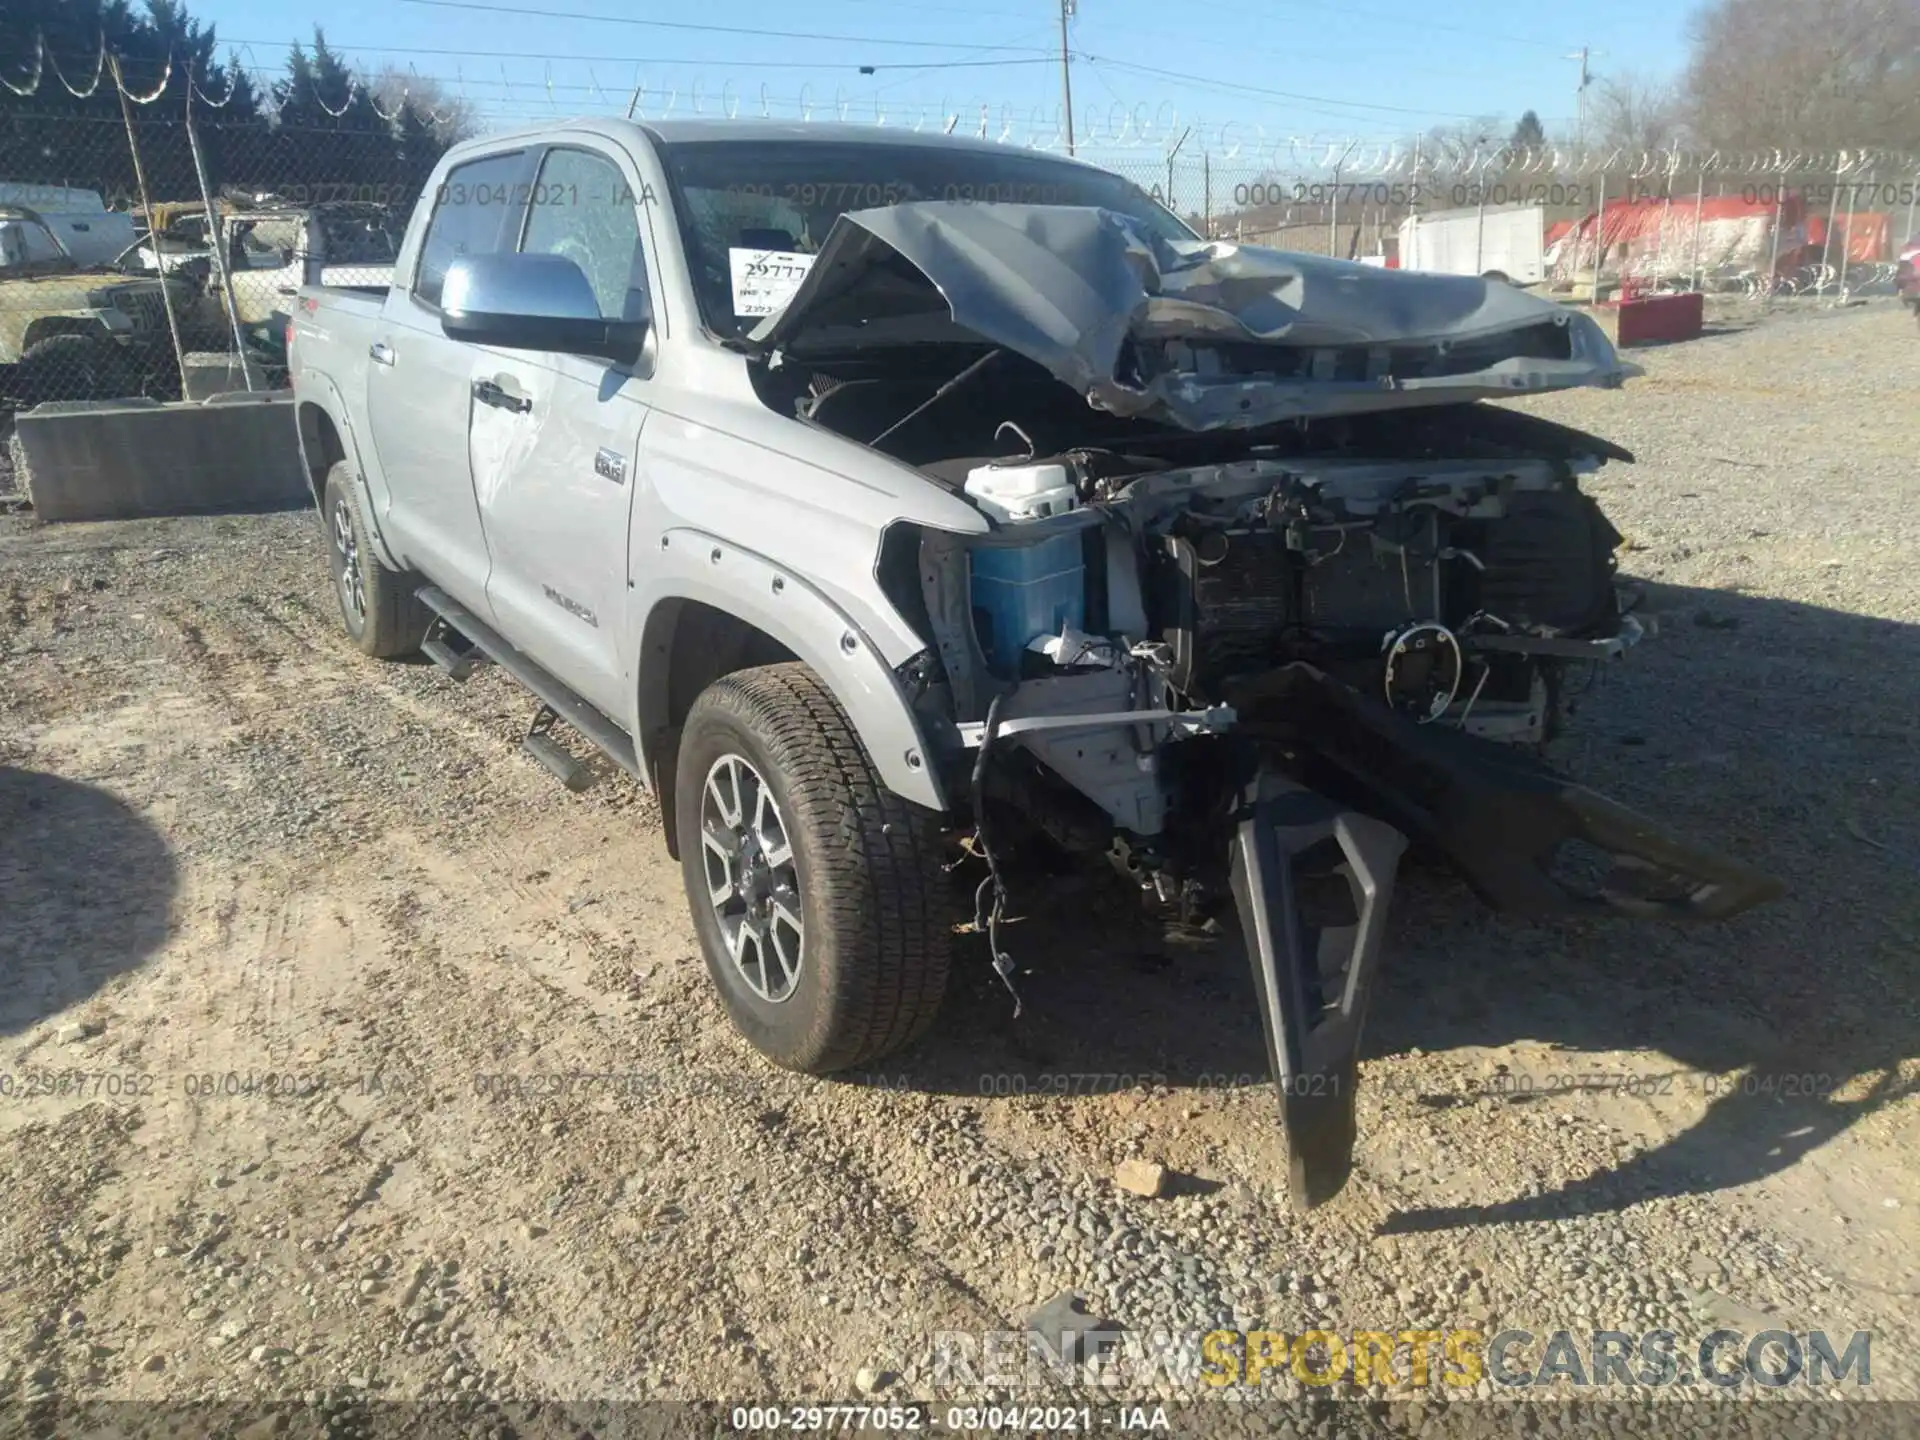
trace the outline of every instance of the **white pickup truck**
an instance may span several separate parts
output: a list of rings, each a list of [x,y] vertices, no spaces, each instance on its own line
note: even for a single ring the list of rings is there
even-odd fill
[[[1239,914],[1285,1123],[1294,1196],[1311,1205],[1340,1189],[1352,1164],[1355,1057],[1399,852],[1413,838],[1449,857],[1483,898],[1510,911],[1715,918],[1767,898],[1773,882],[1676,839],[1526,757],[1561,722],[1562,671],[1616,658],[1640,633],[1615,592],[1612,531],[1578,477],[1627,454],[1604,439],[1481,402],[1574,385],[1614,386],[1631,373],[1592,321],[1508,286],[1205,242],[1130,183],[1084,164],[987,143],[863,128],[594,120],[492,136],[451,149],[411,218],[385,291],[301,290],[288,332],[299,428],[348,636],[373,657],[425,651],[456,678],[497,662],[536,697],[527,750],[573,786],[589,780],[582,742],[655,789],[710,974],[736,1026],[775,1063],[816,1074],[865,1062],[909,1042],[935,1018],[955,945],[945,861],[970,840],[982,961],[1016,986],[998,921],[1031,878],[1012,858],[1043,845],[1114,863],[1152,908]],[[1617,875],[1582,889],[1550,868],[1569,839],[1616,856]],[[1308,878],[1328,877],[1344,901],[1304,903]]]

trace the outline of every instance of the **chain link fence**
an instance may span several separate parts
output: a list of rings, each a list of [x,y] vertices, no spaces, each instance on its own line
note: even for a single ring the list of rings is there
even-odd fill
[[[411,208],[445,147],[431,123],[404,105],[383,114],[366,95],[307,117],[225,109],[191,85],[164,106],[126,89],[115,64],[103,83],[118,87],[117,105],[56,103],[46,94],[0,97],[0,413],[39,403],[142,396],[161,401],[284,386],[286,321],[300,285],[385,286]],[[1382,264],[1502,275],[1578,301],[1643,288],[1841,296],[1892,290],[1900,244],[1920,231],[1920,157],[1879,153],[1711,155],[1318,140],[1212,153],[1186,132],[1157,141],[1081,147],[1080,156],[1135,181],[1209,237]]]
[[[1843,296],[1892,291],[1902,243],[1920,234],[1920,156],[1861,151],[1826,154],[1501,150],[1479,154],[1320,142],[1256,160],[1110,150],[1089,157],[1147,189],[1207,237],[1348,259],[1503,276],[1582,299],[1636,290],[1696,289],[1766,296],[1801,294]]]
[[[407,117],[378,117],[376,124],[268,122],[254,115],[233,124],[215,108],[190,106],[171,118],[129,103],[121,117],[42,110],[17,102],[0,115],[0,411],[50,402],[143,397],[163,401],[286,385],[284,331],[301,285],[384,286],[407,218],[444,146]]]

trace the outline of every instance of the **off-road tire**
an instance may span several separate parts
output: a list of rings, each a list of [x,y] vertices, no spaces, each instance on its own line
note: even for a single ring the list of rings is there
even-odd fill
[[[676,825],[686,891],[707,966],[737,1030],[776,1065],[805,1073],[824,1074],[866,1063],[909,1044],[927,1029],[944,998],[951,955],[952,921],[940,859],[937,816],[886,790],[851,722],[821,680],[803,664],[786,663],[733,672],[714,682],[694,701],[683,728],[676,765]],[[730,955],[708,886],[702,816],[708,776],[728,754],[745,760],[767,786],[793,850],[805,934],[791,995],[775,1003],[755,992]]]
[[[347,636],[362,653],[375,658],[397,658],[417,653],[432,616],[416,597],[421,577],[389,569],[378,559],[370,543],[358,484],[349,463],[342,459],[331,467],[322,493],[321,521],[327,542],[332,586]],[[351,586],[356,577],[361,597],[356,605]],[[352,543],[342,546],[343,526]]]
[[[103,337],[69,333],[46,337],[33,343],[21,354],[15,379],[22,398],[29,406],[52,401],[124,398],[135,393],[135,378],[126,357],[115,343]]]

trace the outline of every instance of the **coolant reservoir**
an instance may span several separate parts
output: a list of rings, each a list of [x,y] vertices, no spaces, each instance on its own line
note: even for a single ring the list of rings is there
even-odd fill
[[[964,487],[965,493],[990,516],[1001,523],[1017,523],[1045,518],[1074,508],[1077,494],[1067,467],[1058,463],[978,466],[970,471]]]

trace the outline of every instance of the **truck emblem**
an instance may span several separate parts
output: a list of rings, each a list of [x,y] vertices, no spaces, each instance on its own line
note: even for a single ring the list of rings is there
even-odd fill
[[[623,456],[611,448],[601,447],[597,452],[595,458],[595,470],[597,475],[618,484],[624,484],[626,473],[626,462]]]
[[[594,612],[579,602],[563,594],[550,586],[543,585],[542,589],[546,598],[556,605],[594,628],[598,628],[598,621]]]

